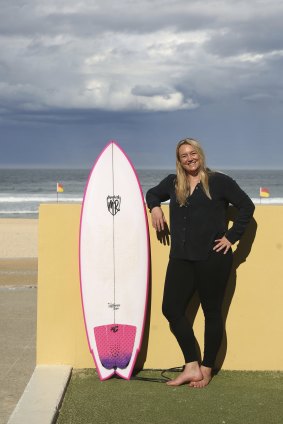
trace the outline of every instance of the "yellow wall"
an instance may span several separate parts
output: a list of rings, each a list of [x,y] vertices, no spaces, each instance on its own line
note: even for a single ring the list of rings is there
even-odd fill
[[[229,312],[226,324],[227,342],[225,337],[216,363],[225,369],[274,370],[283,370],[282,352],[283,344],[283,323],[282,310],[283,288],[283,206],[257,205],[254,218],[235,253],[235,262],[236,270],[231,276],[223,310],[225,316]],[[78,261],[80,205],[50,204],[40,206],[39,225],[39,265],[37,339],[37,364],[69,364],[76,368],[94,367],[93,361],[88,349],[81,306]],[[154,231],[150,229],[152,264],[152,275],[149,312],[142,351],[138,362],[146,368],[166,368],[183,365],[183,359],[176,342],[161,312],[161,305],[164,276],[170,247],[159,242]],[[203,316],[200,307],[194,323],[195,333],[202,349],[203,343]],[[198,304],[196,299],[188,310],[191,317]],[[166,215],[168,216],[168,206],[163,206]],[[233,299],[229,309],[229,301],[233,295]]]

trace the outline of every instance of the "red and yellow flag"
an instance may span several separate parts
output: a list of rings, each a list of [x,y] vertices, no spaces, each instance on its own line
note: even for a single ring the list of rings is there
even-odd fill
[[[64,188],[63,185],[57,182],[57,193],[63,193],[64,192]]]
[[[264,187],[260,187],[260,197],[267,198],[270,196],[269,190],[268,189]]]

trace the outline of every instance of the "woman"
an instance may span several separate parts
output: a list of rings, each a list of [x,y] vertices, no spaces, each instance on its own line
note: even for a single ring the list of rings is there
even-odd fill
[[[151,214],[153,227],[158,231],[164,230],[165,220],[160,203],[170,199],[170,222],[171,244],[170,255],[165,282],[162,310],[170,325],[171,329],[177,340],[185,358],[185,366],[183,372],[175,379],[166,384],[176,386],[187,383],[192,387],[204,387],[210,382],[215,361],[221,342],[223,333],[222,304],[233,261],[231,245],[240,239],[253,215],[254,205],[245,192],[227,175],[209,170],[206,166],[204,153],[200,145],[196,140],[190,138],[179,141],[176,151],[176,175],[169,175],[156,186],[148,191],[146,197]],[[198,292],[205,319],[204,355],[201,365],[199,365],[194,332],[186,316],[186,309],[195,291]],[[238,216],[232,227],[228,231],[226,214],[229,203],[233,205],[238,209]]]

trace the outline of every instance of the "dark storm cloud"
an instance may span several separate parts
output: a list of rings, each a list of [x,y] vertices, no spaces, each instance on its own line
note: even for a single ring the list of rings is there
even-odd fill
[[[281,120],[283,87],[282,76],[283,45],[281,32],[283,12],[283,3],[278,0],[253,0],[249,1],[223,0],[188,1],[184,0],[82,0],[9,0],[1,3],[0,32],[0,123],[10,143],[13,138],[12,123],[19,129],[14,140],[40,135],[39,128],[46,124],[44,139],[51,150],[56,146],[53,136],[63,143],[71,143],[75,152],[75,137],[89,140],[91,129],[103,140],[116,134],[129,143],[134,139],[152,148],[159,136],[163,141],[175,139],[174,132],[178,131],[183,135],[202,136],[205,140],[213,127],[215,140],[219,140],[219,131],[229,134],[229,129],[233,128],[235,143],[245,138],[245,132],[258,134],[258,128],[277,131]],[[147,152],[143,157],[153,164],[159,153],[149,160]],[[265,127],[261,127],[258,119],[265,120]],[[26,131],[35,127],[39,132]],[[279,140],[278,135],[274,133],[274,140]]]
[[[132,94],[139,96],[142,96],[151,97],[156,95],[167,96],[170,94],[170,89],[169,91],[168,87],[157,86],[145,85],[137,85],[131,90]]]
[[[27,1],[13,0],[5,3],[2,9],[0,46],[2,52],[0,97],[2,109],[45,110],[63,108],[87,110],[91,108],[104,110],[123,111],[135,109],[139,112],[191,109],[199,106],[198,99],[210,99],[225,95],[233,95],[246,89],[254,93],[254,86],[261,86],[261,69],[265,67],[269,57],[255,57],[256,53],[267,55],[282,48],[281,25],[282,7],[279,2],[271,1],[270,6],[259,0],[254,0],[248,3],[241,1],[178,1],[162,0],[137,2],[128,0],[117,2],[107,0],[87,1]],[[230,74],[237,76],[230,85]],[[254,61],[259,65],[255,76]],[[162,87],[160,94],[155,87]]]

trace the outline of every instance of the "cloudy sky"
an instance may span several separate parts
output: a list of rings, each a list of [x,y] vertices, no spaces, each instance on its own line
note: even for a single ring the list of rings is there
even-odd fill
[[[283,39],[282,35],[283,5],[282,0],[138,0],[0,0],[0,126],[0,166],[62,166],[89,167],[109,139],[116,139],[125,150],[137,167],[173,167],[176,142],[189,135],[200,140],[206,152],[209,166],[221,168],[283,168],[283,145],[282,141],[283,117]]]

